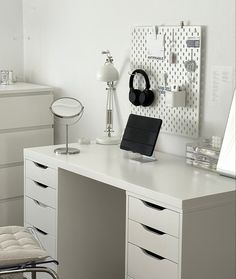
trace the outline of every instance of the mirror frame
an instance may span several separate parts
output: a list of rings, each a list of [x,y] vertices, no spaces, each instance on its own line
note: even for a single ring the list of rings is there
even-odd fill
[[[54,116],[55,116],[62,119],[69,119],[77,117],[83,114],[84,108],[84,107],[81,102],[77,99],[72,97],[63,97],[59,98],[53,101],[50,107],[50,110]],[[54,111],[52,107],[54,103],[60,100],[62,100],[63,99],[68,99],[73,100],[75,101],[81,105],[81,111],[76,114],[75,114],[71,116],[63,116],[59,115],[56,113]]]

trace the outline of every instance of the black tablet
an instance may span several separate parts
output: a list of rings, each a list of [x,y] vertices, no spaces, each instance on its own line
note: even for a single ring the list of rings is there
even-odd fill
[[[162,123],[162,120],[160,119],[148,117],[132,114],[130,114],[124,133],[120,146],[121,149],[148,156],[152,156],[156,143]]]

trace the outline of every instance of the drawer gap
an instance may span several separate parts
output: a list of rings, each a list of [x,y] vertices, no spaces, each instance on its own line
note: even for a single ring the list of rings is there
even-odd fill
[[[47,169],[49,167],[42,164],[35,162],[33,163],[38,167],[43,169]]]
[[[141,224],[144,228],[145,229],[148,231],[154,232],[155,233],[159,235],[164,235],[165,233],[156,229],[153,228],[145,225],[143,224]]]
[[[146,201],[142,201],[144,204],[145,205],[152,208],[156,209],[160,211],[165,210],[165,208],[158,205],[154,204],[151,203]]]
[[[46,189],[46,188],[50,187],[42,183],[35,181],[34,180],[35,184],[36,184],[41,187]]]
[[[44,231],[34,226],[32,227],[38,232],[46,236],[47,235],[49,234]]]
[[[149,255],[159,260],[164,260],[165,258],[161,256],[147,250],[143,248],[140,248],[143,252],[144,253]]]
[[[47,208],[48,206],[34,199],[32,199],[35,203],[36,204],[40,206],[41,207]]]

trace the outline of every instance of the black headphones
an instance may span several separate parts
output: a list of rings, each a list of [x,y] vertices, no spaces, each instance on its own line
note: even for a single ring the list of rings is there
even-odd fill
[[[140,106],[141,105],[145,107],[149,106],[153,103],[154,99],[154,95],[153,91],[150,90],[150,82],[148,76],[144,70],[140,69],[137,69],[132,72],[129,82],[129,89],[130,87],[129,96],[129,100],[132,104],[136,106]],[[133,87],[133,83],[134,77],[136,73],[138,73],[142,75],[144,77],[146,85],[144,90],[142,91],[138,89],[134,89]]]

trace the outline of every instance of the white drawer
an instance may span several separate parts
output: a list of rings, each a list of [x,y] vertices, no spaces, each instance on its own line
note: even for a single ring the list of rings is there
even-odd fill
[[[128,237],[128,241],[140,247],[159,255],[165,258],[173,261],[177,263],[178,261],[178,248],[179,242],[178,238],[176,238],[167,234],[159,232],[143,225],[139,223],[129,220]]]
[[[28,160],[26,160],[25,164],[25,169],[26,177],[36,181],[43,184],[51,187],[56,189],[57,187],[57,171],[45,165],[43,165],[39,163]]]
[[[146,251],[132,244],[128,244],[128,276],[137,279],[177,279],[178,273],[178,265],[166,259],[160,259],[154,255],[151,255]]]
[[[56,203],[57,205],[56,198],[56,190],[46,185],[30,179],[28,178],[26,178],[25,185],[25,194],[29,197],[38,201],[44,204],[53,208],[56,208]]]
[[[25,222],[31,224],[41,230],[45,232],[54,236],[56,235],[56,211],[50,207],[47,206],[35,200],[25,197]]]
[[[129,219],[131,219],[138,222],[161,231],[177,237],[179,236],[179,213],[173,211],[165,208],[154,205],[133,197],[129,196]]]
[[[48,145],[53,144],[53,128],[46,129],[30,130],[16,132],[0,133],[0,165],[8,164],[13,163],[23,162],[23,149],[27,147],[32,147]]]
[[[25,127],[29,127],[47,125],[53,125],[53,117],[51,113],[49,108],[53,100],[53,95],[51,94],[43,95],[45,94],[39,94],[37,95],[35,94],[30,96],[14,96],[1,98],[0,103],[0,119],[4,119],[4,121],[1,121],[0,129],[9,129]]]
[[[34,227],[38,238],[43,247],[53,259],[55,259],[57,258],[56,251],[56,241],[55,237],[52,236],[42,231],[37,228]]]

